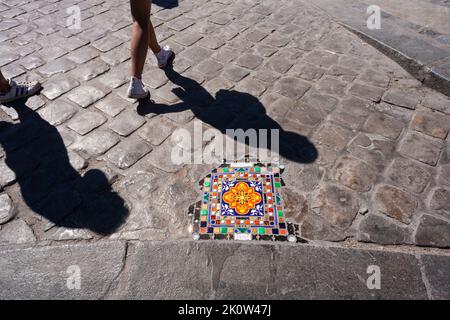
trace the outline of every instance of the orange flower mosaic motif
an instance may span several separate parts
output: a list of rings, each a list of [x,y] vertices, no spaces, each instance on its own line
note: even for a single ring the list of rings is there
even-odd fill
[[[223,195],[223,201],[226,203],[240,215],[245,215],[259,203],[260,203],[262,199],[260,194],[258,193],[251,187],[245,182],[239,182],[234,186],[230,188],[230,190]]]

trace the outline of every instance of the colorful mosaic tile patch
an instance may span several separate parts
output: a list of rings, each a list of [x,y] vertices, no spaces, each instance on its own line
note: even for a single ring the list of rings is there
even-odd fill
[[[283,210],[283,201],[281,193],[283,182],[281,178],[282,170],[278,165],[244,162],[242,163],[225,163],[216,169],[201,182],[203,194],[202,200],[197,203],[190,208],[190,214],[193,220],[193,236],[197,239],[260,240],[287,240],[297,242],[298,227],[286,220]]]

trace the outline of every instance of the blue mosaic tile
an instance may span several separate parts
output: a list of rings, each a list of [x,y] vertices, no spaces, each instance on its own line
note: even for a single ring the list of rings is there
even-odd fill
[[[192,217],[192,232],[195,239],[258,240],[288,240],[293,242],[299,240],[298,233],[298,227],[286,220],[283,209],[283,202],[281,189],[283,184],[281,177],[282,169],[277,165],[269,163],[265,164],[245,162],[241,163],[225,163],[218,168],[213,170],[201,183],[204,198],[191,208],[190,213]]]

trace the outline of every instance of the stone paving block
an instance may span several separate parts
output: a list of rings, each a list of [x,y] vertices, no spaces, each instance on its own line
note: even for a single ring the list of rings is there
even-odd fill
[[[103,85],[114,89],[118,88],[126,83],[130,81],[128,66],[126,67],[128,68],[123,67],[126,65],[120,65],[116,67],[109,70],[109,71],[102,75],[98,77],[97,81]]]
[[[220,28],[220,26],[208,21],[202,20],[197,20],[195,24],[192,26],[190,28],[191,31],[197,32],[204,35],[213,34]]]
[[[173,70],[180,74],[181,74],[188,70],[192,65],[192,64],[189,60],[182,58],[177,57],[177,58],[173,63]]]
[[[86,108],[102,98],[107,95],[107,92],[96,87],[89,85],[83,85],[73,90],[67,95],[68,99],[79,105],[84,108]]]
[[[93,60],[93,61],[88,62],[79,67],[71,73],[72,77],[73,77],[80,80],[87,81],[97,77],[98,76],[108,71],[110,67],[105,63],[101,61],[97,60]]]
[[[5,164],[4,159],[0,159],[0,187],[2,188],[16,181],[16,175],[14,171],[10,169],[6,163]]]
[[[167,23],[166,22],[166,26],[179,32],[191,26],[195,23],[195,20],[182,16],[179,17],[171,21]]]
[[[309,206],[306,198],[301,194],[297,192],[290,188],[285,188],[283,191],[283,196],[285,200],[284,214],[286,215],[286,218],[297,223],[301,222],[309,212]]]
[[[64,73],[73,69],[77,66],[76,65],[75,63],[68,59],[63,57],[52,61],[43,66],[38,69],[37,70],[42,74],[45,76],[49,77],[56,74],[60,73]]]
[[[41,92],[44,96],[51,100],[59,97],[63,94],[67,92],[80,85],[78,81],[66,75],[59,75],[53,78],[52,78],[44,84],[43,89]]]
[[[174,299],[206,299],[212,295],[219,299],[324,299],[328,298],[339,299],[423,299],[427,297],[426,289],[421,279],[421,275],[417,260],[412,254],[395,254],[381,251],[357,250],[338,248],[323,248],[311,246],[284,246],[274,247],[270,245],[252,246],[248,244],[228,244],[205,242],[196,247],[194,243],[186,242],[179,244],[175,242],[149,242],[138,245],[136,252],[132,257],[131,269],[126,281],[126,289],[119,293],[120,298],[131,298],[136,297],[156,299],[167,297]],[[373,291],[366,288],[367,265],[378,265],[384,273],[382,290]],[[244,289],[237,289],[239,285],[249,280],[250,272],[236,273],[236,267],[246,271],[245,265],[252,261],[257,265],[259,275]],[[274,254],[277,262],[273,267],[279,276],[276,280],[268,283],[271,265],[270,254]],[[160,271],[162,265],[187,266],[182,274],[176,269],[172,269],[167,272]],[[211,261],[206,273],[199,272],[198,261]],[[221,276],[212,282],[207,275],[219,272]],[[317,266],[318,272],[309,275],[310,266]],[[163,294],[158,289],[162,282],[166,284],[166,290]],[[149,263],[148,256],[157,257]],[[181,265],[178,261],[184,261]]]
[[[125,169],[130,167],[134,164],[140,159],[148,153],[152,151],[152,147],[142,140],[135,138],[131,138],[121,142],[106,154],[106,159],[110,162],[116,166],[121,169]]]
[[[88,29],[86,29],[81,33],[79,35],[80,38],[93,42],[102,38],[106,36],[108,32],[107,30],[98,25],[95,25],[95,26]]]
[[[249,71],[243,68],[235,66],[230,65],[226,65],[223,70],[222,72],[222,76],[226,79],[231,80],[229,81],[239,82],[249,74]]]
[[[175,41],[177,43],[186,47],[190,47],[191,46],[200,40],[203,36],[199,34],[188,31],[184,31],[186,32],[181,32],[176,34],[175,36],[171,37],[171,40]]]
[[[212,55],[214,51],[204,48],[197,46],[192,46],[192,47],[185,49],[180,55],[184,58],[191,61],[195,64],[207,59]]]
[[[73,51],[79,48],[83,47],[89,43],[87,40],[85,40],[81,39],[76,36],[72,36],[69,38],[64,40],[64,45],[68,50]]]
[[[437,188],[432,192],[431,197],[429,201],[429,207],[434,210],[442,210],[448,213],[450,213],[450,189],[448,188]]]
[[[258,79],[264,82],[271,84],[276,82],[280,77],[280,75],[271,71],[264,67],[265,68],[261,68],[254,74],[254,78]]]
[[[262,58],[259,56],[252,54],[244,54],[236,60],[236,62],[239,66],[244,67],[250,69],[255,69],[263,62],[263,58]]]
[[[154,14],[155,17],[164,21],[169,21],[174,19],[178,17],[183,14],[179,11],[177,10],[173,10],[165,9],[160,11]]]
[[[224,79],[220,77],[215,77],[204,84],[203,86],[211,95],[215,96],[218,91],[223,90],[228,90],[232,88],[234,84],[234,83],[228,80]]]
[[[343,109],[350,113],[353,113],[362,116],[368,116],[369,114],[369,102],[355,97],[350,96],[350,97],[343,99],[341,103]]]
[[[238,57],[239,56],[239,52],[235,49],[231,47],[227,46],[224,46],[219,49],[214,52],[214,53],[211,57],[216,60],[224,64],[226,64],[232,61]]]
[[[101,55],[100,58],[101,59],[108,64],[112,66],[115,66],[120,64],[130,59],[130,51],[127,45],[122,45],[107,52]]]
[[[80,112],[68,122],[67,126],[74,131],[81,135],[84,135],[88,133],[101,125],[106,122],[107,119],[99,112],[86,111],[84,112]]]
[[[338,103],[338,99],[329,95],[323,94],[313,89],[312,89],[306,93],[300,101],[312,109],[318,109],[322,112],[328,114],[334,110]]]
[[[417,104],[419,103],[419,99],[418,95],[414,92],[410,90],[411,91],[407,91],[398,89],[389,89],[385,94],[383,98],[383,100],[389,103],[410,109],[415,109]]]
[[[213,78],[218,75],[218,74],[223,67],[223,65],[210,59],[208,59],[203,61],[194,68],[194,71],[196,71],[204,74],[209,79]]]
[[[16,219],[3,226],[0,230],[0,244],[19,244],[32,243],[36,241],[36,238],[32,230],[24,221],[20,219]]]
[[[260,45],[257,45],[252,48],[254,52],[260,56],[266,57],[270,57],[274,55],[278,50],[278,48],[262,44],[258,44]],[[291,67],[290,65],[288,69]],[[286,65],[288,64],[286,63],[285,63]]]
[[[402,154],[419,161],[432,166],[435,166],[438,160],[442,146],[442,142],[438,140],[430,138],[424,135],[410,132],[406,136],[403,140],[400,145],[399,152]]]
[[[445,248],[450,248],[450,223],[446,220],[439,218],[426,214],[424,214],[421,218],[415,234],[415,241],[417,245],[424,246],[429,246]]]
[[[379,207],[379,210],[389,216],[405,224],[410,224],[418,207],[418,201],[410,194],[398,188],[389,185],[385,185],[378,188],[375,194],[374,199]]]
[[[2,67],[2,71],[8,79],[9,78],[17,78],[22,75],[26,72],[25,69],[15,64],[9,64],[9,65]]]
[[[83,169],[87,167],[88,163],[88,162],[75,152],[71,150],[70,149],[67,153],[67,157],[68,155],[70,165],[76,170],[78,171]]]
[[[421,255],[420,259],[424,266],[425,271],[425,275],[431,288],[430,294],[432,299],[441,300],[450,300],[450,272],[449,274],[450,258],[446,256]]]
[[[181,124],[186,123],[192,120],[195,116],[195,115],[191,109],[186,109],[186,110],[178,112],[168,113],[163,114],[163,116],[177,123]]]
[[[165,140],[166,140],[176,127],[176,124],[169,120],[162,117],[154,117],[144,126],[137,132],[140,137],[153,145],[159,145]]]
[[[166,75],[164,71],[158,68],[150,68],[152,69],[146,72],[142,75],[142,79],[145,84],[154,89],[158,89],[159,88],[168,82],[167,76]]]
[[[239,91],[248,93],[254,97],[258,97],[262,95],[266,89],[266,85],[262,82],[258,80],[251,78],[247,78],[240,82],[239,82],[235,89]]]
[[[84,229],[70,229],[62,227],[57,227],[59,228],[53,228],[45,233],[45,239],[48,240],[58,241],[77,240],[90,240],[94,238],[93,234],[88,230]]]
[[[262,32],[258,30],[250,30],[245,33],[245,38],[250,41],[254,43],[260,43],[264,38],[268,36],[268,34],[264,32]]]
[[[450,98],[438,92],[433,91],[429,91],[426,95],[422,102],[421,101],[422,105],[428,108],[442,112],[446,114],[450,114]]]
[[[407,243],[409,242],[409,238],[410,236],[409,231],[406,227],[397,225],[386,217],[381,216],[373,214],[369,214],[361,221],[359,225],[359,229],[358,240],[365,242],[371,242],[386,245],[395,245]]]
[[[13,202],[7,193],[2,193],[4,194],[0,194],[0,225],[7,223],[9,221],[15,216],[16,212],[16,208]]]
[[[108,131],[97,130],[83,137],[83,138],[76,142],[71,145],[71,149],[72,149],[80,153],[83,157],[87,159],[92,157],[96,157],[104,153],[118,143],[120,140],[118,136]]]
[[[320,188],[318,193],[311,203],[311,209],[331,223],[334,226],[343,229],[349,228],[359,209],[359,203],[356,194],[340,186],[329,184],[323,184]]]
[[[327,51],[323,51],[315,50],[314,51],[306,55],[305,58],[306,61],[317,67],[324,68],[329,68],[333,65],[337,63],[339,58],[339,55]]]
[[[295,101],[289,98],[284,97],[280,96],[281,97],[274,99],[276,100],[270,103],[265,103],[265,105],[267,109],[267,113],[270,117],[275,118],[283,118],[289,111],[289,110],[295,106]]]
[[[389,139],[396,140],[400,135],[404,127],[404,123],[388,115],[381,113],[373,113],[369,115],[363,129],[364,131],[369,133],[378,134],[385,137]]]
[[[308,81],[316,81],[320,79],[325,73],[327,69],[320,68],[310,64],[306,63],[307,64],[296,64],[289,70],[289,74],[296,76]]]
[[[155,167],[165,172],[172,173],[179,171],[183,167],[183,163],[176,163],[171,160],[172,152],[180,151],[180,148],[177,149],[175,148],[171,138],[170,136],[168,139],[159,146],[154,149],[151,153],[141,160],[146,166],[146,167],[151,166]]]
[[[15,61],[19,59],[21,57],[17,54],[13,53],[5,53],[1,55],[0,62],[0,66],[3,66]]]
[[[113,93],[102,99],[95,104],[95,107],[111,117],[115,117],[116,116],[122,111],[127,108],[131,108],[131,103],[126,100],[124,100],[119,97],[115,94]]]
[[[357,75],[357,72],[356,72],[351,69],[338,65],[333,65],[327,72],[328,75],[331,75],[336,77],[340,77],[349,81],[350,82],[354,80]]]
[[[432,177],[433,173],[430,167],[422,165],[415,161],[404,158],[396,158],[387,172],[387,177],[395,184],[403,188],[405,188],[415,193],[421,193],[426,187],[430,181]]]
[[[123,40],[120,39],[111,35],[110,35],[93,42],[92,46],[102,52],[106,52],[122,44]]]
[[[342,184],[347,187],[353,190],[360,192],[366,192],[370,190],[374,184],[377,178],[378,170],[374,167],[362,161],[350,156],[346,155],[339,159],[334,170],[334,178]]]
[[[345,240],[346,236],[344,231],[336,227],[326,219],[320,215],[310,213],[310,214],[306,216],[300,227],[300,233],[303,238],[310,240],[333,241],[341,241]]]
[[[380,88],[372,86],[363,85],[363,84],[356,83],[350,88],[349,92],[355,96],[374,101],[375,102],[379,102],[383,96],[384,90]]]
[[[440,167],[437,174],[438,180],[438,182],[444,185],[449,186],[450,186],[450,163],[446,164],[444,164],[441,166]]]
[[[234,17],[230,15],[222,13],[218,13],[218,14],[213,15],[208,18],[208,21],[219,25],[223,26],[227,24],[232,20],[234,19]]]
[[[409,123],[413,117],[414,111],[409,109],[404,108],[394,105],[381,101],[381,102],[376,104],[372,104],[370,107],[376,111],[379,112],[389,115],[397,119],[406,123]]]
[[[198,42],[198,44],[199,46],[213,50],[216,50],[223,46],[226,43],[224,39],[218,36],[206,36]]]
[[[51,103],[46,106],[38,111],[39,115],[46,121],[52,125],[56,126],[63,123],[71,118],[77,111],[77,107],[63,100],[59,100]]]
[[[301,102],[294,107],[288,111],[286,118],[287,118],[299,124],[314,127],[320,124],[326,118],[326,114],[315,108],[301,101]]]
[[[327,123],[317,131],[313,140],[314,140],[317,145],[321,145],[329,147],[337,151],[343,150],[350,141],[353,135],[352,131],[347,129],[330,123]]]
[[[67,58],[74,62],[78,64],[82,64],[99,56],[99,51],[89,46],[85,46],[83,47],[78,49],[74,51],[67,55]]]
[[[43,59],[36,55],[30,55],[25,58],[20,60],[20,64],[26,69],[28,70],[32,70],[41,66],[45,64],[45,62]]]
[[[414,116],[412,120],[411,127],[412,129],[423,133],[436,138],[442,139],[446,138],[450,130],[450,116],[436,112],[432,112],[418,111]]]
[[[275,91],[280,94],[287,97],[292,99],[297,100],[304,96],[305,94],[311,87],[308,83],[296,78],[290,77],[284,77],[278,81],[275,85]]]
[[[2,299],[98,299],[103,298],[123,268],[123,261],[125,254],[125,243],[116,241],[92,244],[72,244],[35,248],[1,250],[0,257],[2,290],[0,294]],[[80,290],[68,290],[67,285],[67,271],[69,267],[74,265],[79,266],[82,276]],[[17,261],[21,261],[29,267],[17,270]],[[83,270],[87,271],[84,276]]]
[[[172,83],[166,83],[165,85],[161,87],[155,92],[156,96],[169,103],[170,104],[174,104],[180,102],[181,98],[177,95],[182,93],[183,97],[186,93],[182,90],[180,90],[178,86]]]
[[[333,95],[339,97],[344,96],[347,87],[347,83],[343,81],[333,77],[323,77],[318,81],[317,86],[317,90],[326,94]]]
[[[145,118],[137,114],[134,110],[127,110],[118,115],[109,125],[110,129],[122,136],[127,136],[131,134],[131,133],[135,131],[145,123]]]
[[[63,59],[58,59],[64,55],[68,52],[64,49],[58,46],[47,46],[42,48],[42,50],[38,51],[37,54],[38,54],[45,60],[49,63],[53,62],[56,58],[58,60],[60,65],[59,68],[61,68],[62,67],[66,57],[62,58]],[[73,60],[69,60],[70,63]],[[49,69],[50,72],[53,69]],[[49,67],[51,66],[46,66]]]
[[[264,44],[269,45],[275,47],[283,47],[287,45],[290,41],[290,38],[282,34],[276,33],[272,33],[266,38],[262,41]]]
[[[353,130],[359,129],[365,121],[367,116],[368,110],[365,108],[352,107],[351,103],[348,99],[342,102],[340,107],[336,108],[334,112],[330,114],[329,119],[331,121]]]
[[[385,88],[389,85],[390,80],[389,76],[383,73],[375,71],[376,70],[367,70],[359,76],[358,79],[359,80],[369,85]]]
[[[276,55],[275,55],[270,58],[270,60],[266,63],[265,67],[270,69],[281,74],[284,74],[289,71],[293,64],[290,60],[283,59]]]

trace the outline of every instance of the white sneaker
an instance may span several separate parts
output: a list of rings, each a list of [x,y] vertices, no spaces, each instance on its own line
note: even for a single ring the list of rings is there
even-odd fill
[[[139,79],[135,77],[131,77],[131,79],[129,87],[127,92],[127,96],[132,99],[141,99],[145,98],[149,96],[149,91],[144,85],[141,79]]]
[[[160,68],[164,68],[166,67],[168,62],[173,55],[174,54],[170,47],[167,45],[166,45],[155,55],[157,59],[158,67]]]
[[[12,102],[19,99],[33,95],[41,89],[41,85],[38,81],[26,82],[17,83],[12,80],[8,80],[11,88],[9,92],[3,93],[0,92],[0,103],[5,103]]]

